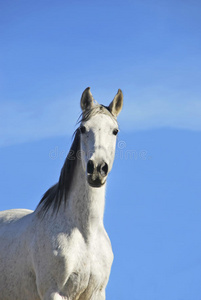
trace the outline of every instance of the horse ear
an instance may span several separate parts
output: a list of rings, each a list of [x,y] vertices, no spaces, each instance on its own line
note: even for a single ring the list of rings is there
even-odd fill
[[[118,89],[118,91],[112,102],[110,103],[109,108],[110,111],[116,118],[122,109],[123,105],[123,94],[121,90],[122,89]]]
[[[90,91],[90,87],[86,88],[82,94],[80,104],[82,111],[85,111],[91,109],[94,104],[94,100],[92,95]]]

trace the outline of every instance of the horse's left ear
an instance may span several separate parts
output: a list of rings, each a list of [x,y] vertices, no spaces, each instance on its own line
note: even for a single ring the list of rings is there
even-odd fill
[[[80,104],[82,111],[85,111],[91,109],[94,104],[94,100],[92,95],[90,91],[90,87],[86,88],[82,94]]]
[[[118,89],[118,91],[112,102],[110,103],[109,108],[110,111],[116,118],[121,111],[123,106],[123,94],[121,90],[122,89]]]

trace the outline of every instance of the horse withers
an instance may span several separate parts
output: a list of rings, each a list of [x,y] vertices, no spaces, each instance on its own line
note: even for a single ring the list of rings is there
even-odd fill
[[[105,300],[105,289],[108,281],[113,258],[113,254],[110,241],[104,227],[103,220],[106,182],[108,174],[111,170],[115,154],[116,140],[118,129],[117,116],[121,111],[123,103],[123,96],[120,89],[108,107],[95,103],[89,87],[83,93],[81,99],[82,116],[79,125],[75,133],[74,140],[61,172],[59,181],[46,192],[38,205],[35,211],[20,209],[7,210],[0,213],[0,300]]]

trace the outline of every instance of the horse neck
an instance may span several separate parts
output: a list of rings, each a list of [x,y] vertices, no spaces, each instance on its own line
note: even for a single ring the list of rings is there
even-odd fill
[[[84,235],[86,237],[89,235],[101,226],[103,226],[103,221],[105,198],[105,185],[99,188],[94,188],[90,187],[86,180],[86,175],[83,169],[82,165],[81,160],[78,160],[75,171],[71,189],[66,202],[67,203],[65,211],[68,220],[71,220],[74,226],[78,227],[79,229]]]

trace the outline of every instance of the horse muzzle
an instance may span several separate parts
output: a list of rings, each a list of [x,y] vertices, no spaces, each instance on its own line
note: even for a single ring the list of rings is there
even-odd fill
[[[108,173],[108,166],[106,162],[103,162],[99,164],[96,166],[93,161],[94,160],[89,160],[87,164],[87,178],[88,182],[91,187],[96,187],[96,188],[100,187],[105,184],[107,175]]]

